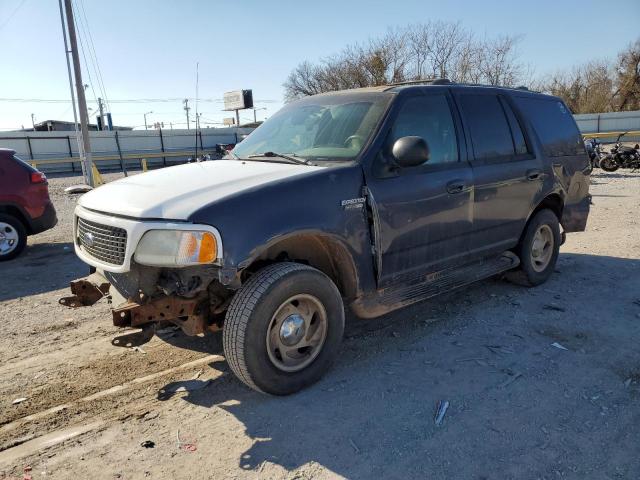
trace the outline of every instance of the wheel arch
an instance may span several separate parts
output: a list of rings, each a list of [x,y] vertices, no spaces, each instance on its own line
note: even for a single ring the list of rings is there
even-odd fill
[[[562,193],[554,192],[544,197],[535,207],[530,213],[518,240],[518,245],[520,245],[527,231],[527,227],[534,216],[541,210],[548,209],[554,213],[558,219],[558,222],[561,222],[564,209],[564,197]]]
[[[241,277],[244,283],[247,277],[264,267],[274,263],[287,261],[305,264],[313,267],[321,271],[329,277],[336,285],[341,294],[345,297],[351,299],[356,297],[359,289],[359,277],[352,253],[344,243],[334,237],[316,232],[304,232],[289,235],[283,238],[279,238],[265,246],[249,261],[242,271]]]
[[[563,196],[559,193],[551,193],[544,198],[533,210],[529,216],[527,224],[533,216],[539,211],[545,209],[550,209],[557,216],[559,223],[561,220],[564,208],[564,200]]]
[[[14,205],[10,204],[0,204],[0,213],[12,216],[21,222],[28,234],[32,234],[32,228],[27,216],[25,214],[20,208]]]

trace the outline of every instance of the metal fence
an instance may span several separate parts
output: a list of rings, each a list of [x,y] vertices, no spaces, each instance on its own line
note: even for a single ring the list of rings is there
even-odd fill
[[[625,136],[623,140],[631,142],[640,141],[640,136],[636,135],[640,128],[640,111],[630,111],[626,112],[615,112],[596,114],[576,114],[574,117],[582,134],[613,132],[612,135],[603,137],[609,137],[609,141],[615,141],[616,132],[620,133],[625,132],[635,132],[635,134]]]
[[[90,132],[93,158],[99,170],[103,171],[140,168],[144,158],[149,168],[153,168],[185,162],[189,157],[194,157],[197,145],[198,154],[212,153],[218,144],[236,144],[251,132],[252,128],[209,128],[198,130],[184,130],[98,131]],[[19,157],[48,173],[59,173],[80,172],[81,168],[76,134],[72,132],[14,132],[0,133],[0,148],[10,148],[16,151]]]
[[[104,171],[141,168],[142,159],[146,159],[147,167],[152,168],[182,163],[195,155],[196,145],[199,153],[212,153],[218,144],[236,144],[252,131],[252,128],[206,128],[198,131],[192,130],[173,130],[95,131],[90,132],[93,157],[99,170]],[[0,148],[10,148],[15,150],[20,157],[48,173],[68,173],[81,171],[75,132],[12,132],[0,133]],[[579,114],[574,116],[582,134],[612,132],[640,131],[640,111],[594,114]],[[640,137],[626,136],[624,141],[639,141]]]

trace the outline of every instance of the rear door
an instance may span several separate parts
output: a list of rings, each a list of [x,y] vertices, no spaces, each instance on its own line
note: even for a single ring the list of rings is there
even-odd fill
[[[461,112],[467,138],[472,150],[471,160],[475,192],[473,204],[473,230],[470,241],[473,255],[487,255],[505,250],[516,245],[542,185],[544,174],[541,160],[534,155],[530,143],[525,137],[521,123],[514,113],[508,98],[493,91],[472,90],[468,92],[458,92],[455,97]]]
[[[471,166],[461,158],[457,132],[460,128],[452,114],[450,95],[444,89],[436,92],[426,92],[401,99],[394,118],[392,112],[391,127],[382,150],[378,156],[378,162],[391,162],[391,148],[396,139],[406,136],[418,136],[427,141],[431,152],[430,159],[420,166],[396,169],[391,175],[368,174],[367,185],[373,200],[375,221],[378,239],[378,266],[380,285],[390,284],[399,278],[405,278],[439,269],[444,265],[452,264],[467,252],[472,223],[471,199],[473,188]]]

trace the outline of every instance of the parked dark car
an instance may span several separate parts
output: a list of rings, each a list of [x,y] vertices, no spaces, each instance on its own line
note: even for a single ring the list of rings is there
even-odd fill
[[[571,112],[559,98],[517,89],[462,85],[440,80],[428,85],[386,86],[316,95],[288,104],[237,145],[226,159],[165,168],[108,184],[81,197],[76,212],[74,236],[77,256],[98,270],[89,277],[71,283],[74,295],[60,300],[64,306],[88,306],[108,294],[113,301],[113,324],[143,330],[114,340],[115,344],[130,345],[150,339],[157,325],[169,320],[191,335],[222,328],[224,352],[233,373],[249,387],[272,394],[290,394],[318,380],[338,354],[344,327],[344,305],[360,317],[371,318],[503,272],[532,287],[546,281],[552,273],[566,232],[584,231],[589,210],[589,159]]]
[[[52,228],[57,222],[56,212],[49,196],[47,179],[44,174],[16,157],[14,150],[6,149],[0,149],[0,262],[9,260],[19,255],[26,246],[27,236],[36,234]]]

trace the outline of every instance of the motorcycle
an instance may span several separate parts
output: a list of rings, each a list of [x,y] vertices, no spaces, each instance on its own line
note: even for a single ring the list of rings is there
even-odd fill
[[[590,159],[591,165],[591,169],[599,167],[600,160],[605,154],[602,148],[600,141],[595,138],[588,138],[584,140],[585,147]]]
[[[640,145],[637,144],[633,147],[629,147],[621,144],[620,139],[628,132],[624,132],[617,137],[615,145],[608,154],[600,159],[600,168],[608,172],[613,172],[621,168],[630,168],[634,171],[640,168]]]

